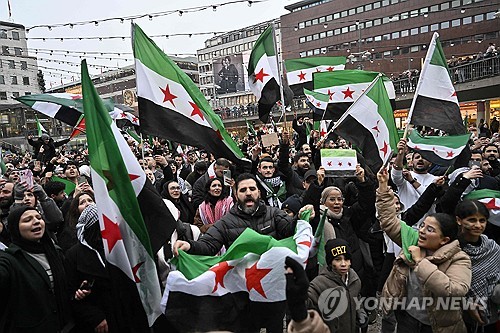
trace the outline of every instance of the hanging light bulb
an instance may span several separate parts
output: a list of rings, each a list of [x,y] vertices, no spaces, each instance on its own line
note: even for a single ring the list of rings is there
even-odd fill
[[[183,11],[180,10],[178,13],[180,17],[181,16],[183,15]]]
[[[69,25],[70,29],[73,29],[74,25],[70,23]]]
[[[99,24],[99,22],[98,21],[94,21],[95,26],[98,26]]]
[[[461,14],[463,14],[465,13],[465,9],[463,8],[461,8],[461,12],[460,10]]]
[[[248,1],[248,7],[251,7],[253,2],[254,1]]]
[[[60,38],[60,41],[63,42],[63,38]]]
[[[102,41],[102,37],[99,37],[99,41]]]
[[[26,33],[29,33],[30,29],[26,29]]]
[[[52,31],[52,27],[50,26],[48,26],[48,30],[51,31]]]
[[[151,15],[149,15],[149,20],[152,21],[153,20],[153,16]]]
[[[165,35],[165,38],[168,39],[169,37],[169,35]]]
[[[213,11],[216,12],[217,10],[217,6],[213,5],[215,6],[212,6]]]
[[[124,23],[124,19],[122,18],[120,18],[120,23],[124,24],[122,23]]]
[[[192,36],[192,34],[189,34],[189,38],[193,37]]]

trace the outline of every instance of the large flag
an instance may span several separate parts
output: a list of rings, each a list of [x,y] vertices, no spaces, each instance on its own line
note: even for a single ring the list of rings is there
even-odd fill
[[[78,94],[62,93],[54,93],[50,94],[37,94],[27,95],[15,98],[20,102],[31,107],[31,108],[52,118],[57,119],[73,127],[77,125],[83,113],[83,105],[82,96]],[[108,111],[112,114],[112,119],[122,119],[126,118],[134,125],[138,126],[139,124],[138,119],[131,113],[132,109],[126,105],[116,104],[110,99],[104,99],[103,102]]]
[[[372,86],[367,88],[364,92],[351,107],[345,115],[344,119],[335,130],[337,134],[354,144],[361,149],[362,153],[371,169],[376,172],[397,148],[399,138],[394,119],[392,107],[382,77],[377,77]]]
[[[263,123],[267,123],[271,109],[281,98],[280,85],[280,76],[278,66],[277,54],[273,35],[275,30],[271,24],[261,35],[255,43],[250,56],[248,67],[248,81],[250,88],[258,100],[258,108],[259,118]]]
[[[379,73],[370,71],[352,70],[344,70],[342,71],[336,71],[315,73],[313,79],[315,91],[320,92],[329,96],[329,102],[324,119],[337,121],[349,107],[368,87],[373,80],[377,77]],[[395,91],[392,81],[383,75],[382,79],[390,101],[392,108],[395,109]],[[314,114],[314,120],[320,120],[322,115]]]
[[[236,162],[244,156],[225,128],[221,120],[210,107],[207,101],[195,84],[141,29],[137,24],[133,24],[133,48],[135,59],[137,92],[141,125],[141,129],[143,133],[161,137],[191,146],[201,147],[219,157],[224,157]]]
[[[86,125],[86,131],[91,167],[91,173],[99,215],[99,219],[107,262],[119,268],[128,278],[136,283],[137,289],[150,326],[161,313],[159,306],[161,298],[160,287],[155,265],[155,254],[170,238],[175,226],[175,221],[159,195],[152,186],[116,125],[112,120],[90,79],[85,59],[82,63],[82,81],[83,103]]]
[[[313,74],[320,72],[330,72],[338,70],[344,70],[346,61],[346,57],[326,57],[313,57],[301,58],[285,60],[286,75],[288,84],[295,96],[300,96],[304,94],[303,89],[313,90],[314,87],[313,82]]]
[[[242,233],[222,256],[193,256],[180,251],[179,257],[171,260],[178,270],[170,272],[163,297],[162,302],[167,318],[182,331],[187,332],[218,330],[238,331],[234,325],[248,315],[249,303],[252,302],[252,308],[262,307],[269,309],[269,306],[286,300],[286,285],[284,263],[285,258],[289,256],[304,264],[308,260],[312,239],[312,230],[309,223],[298,219],[295,236],[280,240],[276,240],[269,236],[260,234],[249,228]],[[247,327],[243,325],[239,331],[243,331]]]
[[[407,146],[418,152],[427,160],[438,165],[445,166],[450,166],[461,153],[467,145],[470,135],[470,134],[447,136],[421,136],[416,130],[412,130],[408,138]]]
[[[410,121],[411,124],[422,126],[427,126],[442,130],[450,134],[464,134],[466,130],[462,121],[458,99],[451,80],[445,56],[439,40],[439,34],[435,32],[433,36],[426,55],[413,101],[414,106]]]
[[[487,222],[489,222],[499,227],[500,227],[500,191],[498,191],[487,189],[476,190],[471,192],[464,197],[464,199],[473,200],[477,200],[483,203],[490,212],[490,217]]]

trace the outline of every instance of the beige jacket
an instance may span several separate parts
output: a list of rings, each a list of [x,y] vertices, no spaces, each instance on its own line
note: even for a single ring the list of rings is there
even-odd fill
[[[289,323],[287,331],[289,333],[330,333],[328,326],[324,323],[319,313],[313,310],[308,310],[309,316],[301,322],[296,322],[293,320]]]
[[[431,255],[425,258],[417,264],[408,261],[402,252],[396,259],[392,270],[383,288],[382,295],[389,303],[385,305],[385,311],[395,299],[406,296],[407,290],[407,280],[412,267],[423,287],[423,296],[432,297],[433,303],[427,309],[433,332],[438,333],[466,332],[466,328],[462,318],[462,311],[458,309],[445,310],[436,308],[438,298],[455,297],[464,297],[469,289],[471,281],[471,262],[469,256],[461,250],[458,239],[441,247]],[[401,246],[401,228],[400,221],[396,216],[396,211],[393,203],[394,193],[390,190],[382,192],[377,190],[376,206],[379,216],[380,223],[383,229],[394,242]]]

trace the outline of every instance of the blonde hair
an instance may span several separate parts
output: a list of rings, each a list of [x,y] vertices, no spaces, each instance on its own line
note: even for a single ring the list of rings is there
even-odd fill
[[[334,186],[329,186],[322,191],[320,203],[323,204],[325,204],[326,200],[332,191],[336,190],[337,191],[341,194],[342,199],[344,199],[342,191],[338,187]]]

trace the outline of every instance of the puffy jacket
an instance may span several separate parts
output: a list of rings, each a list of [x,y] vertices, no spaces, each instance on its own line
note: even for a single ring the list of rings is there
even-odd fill
[[[188,253],[202,255],[214,255],[219,252],[223,244],[227,249],[245,229],[249,228],[261,234],[271,236],[277,239],[282,239],[293,235],[295,230],[296,222],[293,218],[288,216],[285,212],[275,207],[267,206],[261,199],[257,211],[252,215],[247,214],[238,208],[237,204],[233,206],[227,214],[218,221],[197,241],[189,241],[191,247]]]
[[[454,240],[438,249],[431,255],[427,256],[417,264],[408,261],[402,252],[396,259],[392,270],[383,288],[382,294],[386,301],[401,298],[407,295],[407,282],[412,268],[422,284],[422,292],[424,297],[433,297],[432,305],[426,307],[433,332],[439,333],[458,332],[467,332],[460,309],[452,309],[448,310],[436,309],[437,297],[464,297],[470,288],[471,280],[471,262],[469,256],[461,250],[459,240]],[[392,190],[384,191],[377,190],[376,208],[380,215],[381,226],[390,238],[401,247],[401,226],[400,221],[396,216],[395,204],[393,204],[394,194]]]

